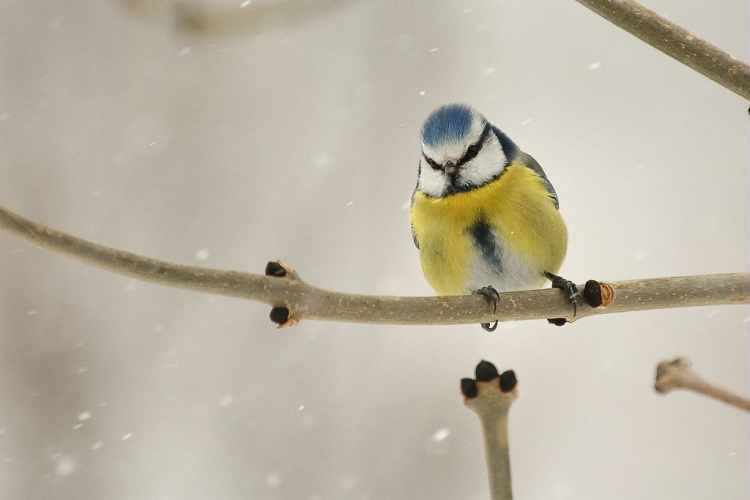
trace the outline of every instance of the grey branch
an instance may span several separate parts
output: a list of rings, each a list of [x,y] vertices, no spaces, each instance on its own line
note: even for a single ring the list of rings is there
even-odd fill
[[[750,399],[718,386],[703,379],[691,368],[692,364],[688,359],[680,357],[672,361],[663,361],[658,364],[655,383],[655,390],[660,393],[666,394],[675,389],[687,389],[716,399],[746,411],[750,413]]]
[[[686,65],[746,99],[750,99],[750,66],[723,51],[632,0],[575,0],[579,3],[664,53]]]
[[[308,319],[360,323],[413,325],[456,324],[568,317],[573,313],[570,304],[558,289],[549,289],[501,293],[496,313],[484,297],[479,295],[427,297],[402,297],[347,294],[318,288],[305,283],[294,273],[283,279],[256,274],[184,265],[150,258],[87,241],[25,218],[0,206],[0,227],[34,244],[116,273],[159,284],[263,302],[275,307],[286,307],[294,320]],[[614,301],[606,307],[594,308],[589,306],[579,307],[576,319],[596,314],[683,307],[750,303],[750,273],[723,274],[650,279],[609,283],[614,293]]]

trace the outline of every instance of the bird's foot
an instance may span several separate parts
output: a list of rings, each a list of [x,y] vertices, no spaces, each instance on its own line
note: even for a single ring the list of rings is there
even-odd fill
[[[479,289],[474,293],[481,295],[487,298],[487,300],[493,304],[493,313],[497,312],[497,305],[499,298],[499,294],[495,288],[491,286],[486,286]],[[481,326],[485,331],[492,332],[497,328],[498,322],[497,319],[494,324],[486,323],[481,323]]]
[[[580,302],[581,295],[576,284],[571,281],[548,272],[544,272],[545,277],[551,281],[552,287],[560,289],[565,293],[566,297],[573,307],[573,317],[575,317],[577,313],[577,308]],[[557,326],[562,326],[568,321],[564,318],[554,318],[552,319],[548,319],[548,322]]]

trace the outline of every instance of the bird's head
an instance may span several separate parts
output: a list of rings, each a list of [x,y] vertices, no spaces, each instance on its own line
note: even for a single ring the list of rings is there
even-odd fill
[[[507,142],[507,148],[516,146],[509,139],[496,129],[477,111],[465,104],[448,104],[434,110],[425,121],[421,129],[422,155],[420,159],[417,189],[427,195],[438,198],[458,192],[467,191],[483,185],[499,176],[508,163],[510,155],[505,150],[503,142]]]

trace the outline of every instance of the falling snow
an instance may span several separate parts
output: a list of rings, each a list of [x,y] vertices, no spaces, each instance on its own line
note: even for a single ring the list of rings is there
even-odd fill
[[[436,442],[444,441],[445,439],[449,437],[450,433],[450,429],[446,428],[442,428],[433,433],[431,437],[432,440]]]
[[[313,159],[313,162],[315,166],[322,169],[330,166],[331,162],[329,155],[322,153],[317,153]]]
[[[58,476],[65,477],[70,475],[74,473],[77,468],[77,461],[73,457],[66,455],[60,455],[55,457],[55,472]]]
[[[194,259],[198,262],[205,262],[210,256],[210,252],[208,249],[202,248],[195,252],[194,257]]]
[[[275,471],[273,471],[266,474],[265,481],[267,486],[272,487],[276,487],[280,485],[282,481],[281,474]]]

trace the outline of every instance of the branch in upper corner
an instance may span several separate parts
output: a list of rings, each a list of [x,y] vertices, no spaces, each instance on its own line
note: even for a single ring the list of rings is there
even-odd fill
[[[688,359],[680,357],[672,361],[663,361],[658,364],[655,383],[655,390],[660,393],[665,394],[679,388],[691,390],[710,397],[714,398],[741,409],[750,412],[750,399],[718,386],[703,379],[691,368],[692,364]]]
[[[495,313],[484,297],[479,295],[427,297],[396,297],[346,294],[318,288],[305,283],[296,273],[284,271],[284,266],[268,267],[265,275],[190,266],[154,259],[87,241],[25,218],[0,206],[0,227],[34,244],[116,273],[163,285],[264,302],[273,306],[278,324],[306,319],[377,324],[423,325],[484,323],[488,322],[569,317],[573,311],[565,295],[556,289],[549,289],[501,293]],[[609,291],[609,305],[606,301],[600,307],[584,306],[579,308],[576,319],[596,314],[683,307],[750,303],[750,273],[712,275],[650,279],[608,283],[601,287],[601,296],[606,299],[605,290]],[[589,303],[597,304],[587,297]]]
[[[750,100],[750,66],[657,14],[632,0],[575,0],[579,3],[659,50],[693,69],[746,99]]]

